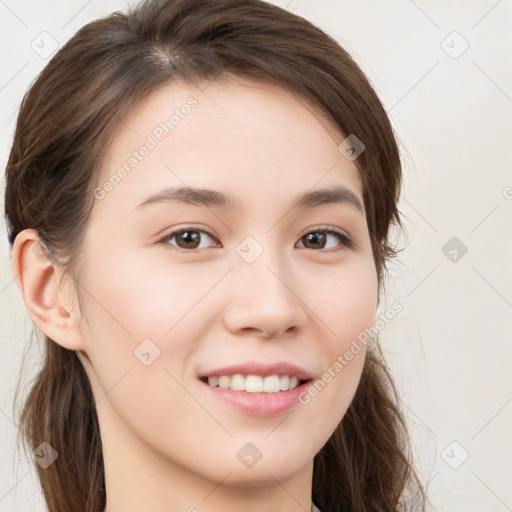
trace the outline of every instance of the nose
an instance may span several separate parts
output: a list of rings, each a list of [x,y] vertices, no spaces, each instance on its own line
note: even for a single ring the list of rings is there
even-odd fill
[[[301,290],[305,290],[307,286],[301,286],[300,280],[288,270],[284,269],[284,262],[278,263],[277,258],[266,257],[267,251],[251,264],[241,260],[236,261],[234,270],[230,273],[229,294],[229,302],[226,307],[224,318],[225,325],[228,330],[239,335],[245,333],[265,338],[276,338],[296,334],[304,329],[307,319],[307,297],[301,297]]]

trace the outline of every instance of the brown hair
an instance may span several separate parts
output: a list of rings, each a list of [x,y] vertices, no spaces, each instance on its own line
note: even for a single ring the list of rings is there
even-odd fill
[[[23,98],[6,170],[5,209],[10,245],[21,230],[35,228],[51,259],[74,279],[79,300],[80,250],[94,198],[93,192],[96,173],[123,114],[149,94],[179,78],[189,81],[212,80],[224,73],[272,81],[316,106],[344,135],[355,134],[366,146],[355,162],[362,178],[367,221],[381,290],[386,262],[398,252],[388,241],[390,224],[402,226],[397,206],[401,185],[401,164],[396,139],[385,110],[366,77],[347,52],[337,42],[307,20],[261,0],[149,0],[125,13],[118,12],[85,25],[57,52]],[[426,497],[411,461],[408,433],[395,388],[378,344],[376,350],[368,350],[358,390],[344,417],[314,461],[313,500],[324,512],[424,510]],[[102,512],[106,502],[102,447],[94,400],[86,373],[75,352],[63,348],[45,335],[44,362],[20,411],[20,435],[31,450],[45,440],[61,455],[46,469],[36,466],[46,502],[52,512]]]

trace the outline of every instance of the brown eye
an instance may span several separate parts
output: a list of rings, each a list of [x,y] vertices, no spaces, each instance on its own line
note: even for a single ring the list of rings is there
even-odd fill
[[[326,244],[330,238],[333,239],[338,239],[342,245],[349,248],[353,247],[353,243],[347,236],[342,233],[332,230],[315,230],[317,231],[312,231],[302,236],[300,239],[306,249],[326,249]],[[333,247],[327,247],[329,249]]]
[[[171,232],[161,239],[159,242],[168,243],[175,238],[175,243],[171,243],[168,245],[172,245],[182,250],[196,250],[205,248],[203,240],[206,238],[212,240],[214,236],[203,230],[195,229],[182,229],[180,230]],[[201,247],[201,242],[204,245]]]

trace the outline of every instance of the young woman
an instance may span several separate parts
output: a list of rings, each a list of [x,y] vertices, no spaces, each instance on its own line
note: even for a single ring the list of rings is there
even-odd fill
[[[260,0],[149,0],[125,14],[118,12],[84,26],[52,59],[24,97],[6,170],[5,206],[14,276],[30,317],[44,336],[45,358],[20,414],[20,432],[33,456],[47,506],[52,512],[211,511],[424,511],[425,497],[410,459],[407,432],[394,387],[378,345],[374,324],[384,281],[386,260],[396,254],[388,235],[391,224],[401,225],[397,205],[401,182],[399,151],[388,117],[360,68],[333,39],[304,19]]]

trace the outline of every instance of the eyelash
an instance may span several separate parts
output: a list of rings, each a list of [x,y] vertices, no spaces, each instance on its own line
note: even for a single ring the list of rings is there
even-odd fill
[[[352,249],[356,246],[353,241],[343,233],[328,227],[320,227],[306,232],[299,237],[299,240],[311,233],[323,233],[333,235],[337,237],[346,249]],[[205,233],[213,239],[216,240],[217,237],[210,231],[202,228],[201,229],[190,226],[189,227],[181,228],[171,232],[159,239],[157,243],[161,243],[169,246],[168,242],[177,235],[184,232],[189,231]],[[184,249],[174,246],[173,249],[183,253],[196,253],[203,249]],[[334,250],[332,249],[321,249],[317,250],[309,249],[315,252],[328,251]],[[343,249],[334,249],[338,251]]]

